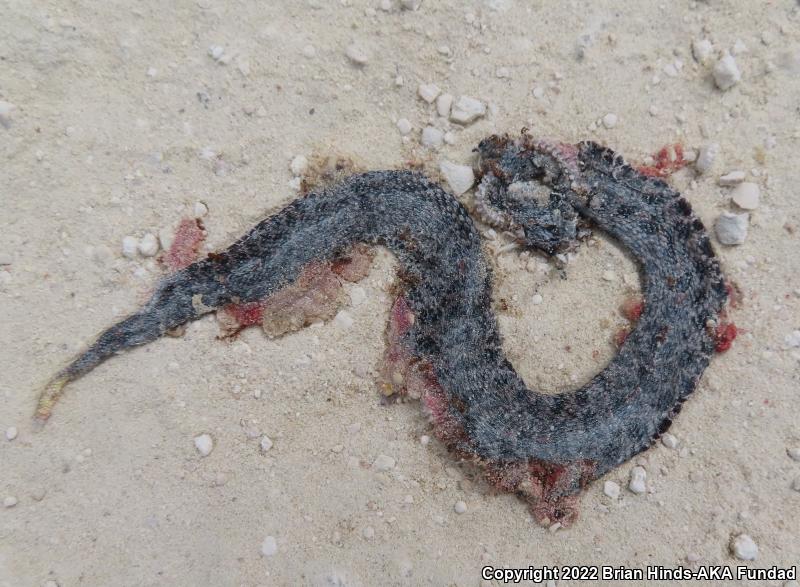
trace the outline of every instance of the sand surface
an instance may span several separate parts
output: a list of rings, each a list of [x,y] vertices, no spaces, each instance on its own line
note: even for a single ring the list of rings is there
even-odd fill
[[[5,1],[0,12],[0,102],[0,163],[0,432],[17,427],[13,441],[0,436],[0,496],[13,506],[0,509],[0,586],[219,585],[481,585],[481,566],[606,565],[737,565],[728,547],[732,537],[746,532],[758,546],[757,568],[800,564],[800,465],[786,451],[800,445],[800,351],[785,338],[800,327],[800,234],[798,150],[800,139],[800,12],[796,1],[725,0],[661,2],[424,1],[418,11],[400,10],[398,0],[342,1],[43,2]],[[524,503],[512,496],[493,495],[472,469],[457,464],[437,442],[421,443],[430,426],[416,403],[382,405],[375,386],[394,279],[393,260],[384,252],[352,298],[350,328],[331,322],[274,341],[252,328],[233,341],[220,341],[213,315],[191,325],[183,338],[166,338],[110,361],[71,386],[44,431],[34,432],[30,419],[40,386],[97,333],[144,302],[164,269],[152,258],[122,256],[122,238],[169,230],[203,201],[209,250],[220,249],[294,197],[289,164],[295,155],[346,155],[363,168],[397,168],[415,160],[435,174],[441,159],[469,164],[473,145],[492,132],[517,132],[524,125],[534,134],[567,141],[600,140],[636,162],[676,141],[691,151],[718,142],[720,154],[706,174],[686,167],[671,178],[708,226],[731,205],[732,188],[718,186],[719,175],[738,169],[761,188],[760,205],[751,212],[745,244],[717,249],[727,275],[741,288],[743,301],[731,316],[742,332],[730,352],[717,356],[670,431],[679,441],[674,450],[658,444],[638,458],[647,470],[648,493],[634,496],[627,488],[632,461],[591,485],[583,497],[581,519],[570,529],[550,532],[534,523]],[[636,268],[614,244],[601,237],[581,247],[562,280],[541,257],[497,252],[504,242],[486,242],[497,274],[496,297],[507,302],[499,317],[508,355],[530,386],[556,393],[587,380],[613,355],[612,335],[624,322],[617,307],[637,286]],[[475,97],[489,106],[486,116],[465,127],[449,123],[416,95],[419,83],[434,83],[447,93]],[[726,92],[716,87],[710,69],[724,50],[733,51],[742,80]],[[419,130],[430,124],[453,134],[438,151],[421,147]],[[713,42],[709,65],[693,59],[692,41]],[[214,437],[214,451],[201,458],[193,439],[204,432]],[[605,479],[623,487],[618,500],[602,494]],[[395,459],[389,471],[374,470],[379,454]],[[351,43],[367,60],[358,66],[345,53]],[[414,129],[404,138],[395,124],[401,117]],[[596,122],[611,112],[618,118],[610,128]],[[258,446],[263,434],[274,444],[265,454]]]

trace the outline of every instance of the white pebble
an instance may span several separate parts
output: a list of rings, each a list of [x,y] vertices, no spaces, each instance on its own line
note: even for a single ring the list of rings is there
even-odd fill
[[[614,128],[617,125],[618,119],[617,115],[613,113],[607,113],[602,119],[602,123],[605,128],[610,129]]]
[[[450,114],[450,120],[459,124],[466,125],[476,120],[477,118],[482,117],[486,114],[486,106],[479,100],[466,96],[461,96],[456,103],[452,106]]]
[[[797,477],[793,480],[792,485],[792,489],[795,491],[800,492],[800,477]]]
[[[707,64],[711,57],[713,52],[713,45],[708,39],[695,39],[692,44],[692,54],[697,62],[704,65]]]
[[[501,67],[496,70],[496,77],[500,79],[505,79],[510,78],[511,74],[509,68],[505,67]]]
[[[430,104],[434,102],[441,92],[438,86],[432,83],[428,84],[420,84],[418,87],[418,95],[426,102]]]
[[[673,435],[669,433],[662,434],[661,440],[662,444],[666,447],[672,449],[676,448],[678,444],[678,439]]]
[[[423,129],[421,139],[422,145],[428,148],[439,148],[443,143],[444,133],[440,130],[432,126],[428,126]]]
[[[193,211],[194,217],[197,219],[201,218],[207,215],[208,211],[208,208],[205,203],[199,201],[194,204]]]
[[[412,125],[408,119],[404,118],[399,118],[396,123],[397,128],[401,135],[405,136],[409,134],[412,130]]]
[[[261,548],[261,552],[262,556],[269,557],[274,556],[277,552],[278,548],[276,539],[272,536],[267,536],[262,543]]]
[[[364,289],[359,286],[354,286],[349,293],[350,301],[353,306],[358,306],[362,304],[366,299],[366,293]]]
[[[334,322],[340,327],[346,329],[352,327],[354,321],[351,315],[345,310],[340,310],[334,318]]]
[[[368,61],[369,57],[367,53],[364,48],[357,44],[353,43],[346,48],[345,53],[349,60],[354,64],[358,66],[364,66]]]
[[[149,67],[146,73],[147,76],[153,78],[157,76],[158,72],[158,70],[154,67]]]
[[[749,214],[736,214],[727,212],[723,212],[717,219],[715,225],[715,230],[718,241],[722,244],[727,245],[739,245],[745,242],[748,231],[748,224]]]
[[[616,273],[610,270],[608,270],[603,272],[602,276],[603,280],[608,282],[612,282],[616,280]]]
[[[306,172],[308,168],[308,162],[307,158],[303,155],[296,155],[292,160],[290,164],[290,170],[294,176],[303,176]]]
[[[788,449],[787,448],[787,453],[790,458],[796,461],[800,461],[800,447],[793,447]]]
[[[162,249],[166,250],[170,249],[173,243],[174,239],[174,232],[172,228],[164,228],[159,231],[158,236]]]
[[[733,555],[738,559],[750,561],[755,560],[758,556],[758,548],[756,544],[750,536],[746,534],[740,534],[731,541],[730,548]]]
[[[454,194],[458,196],[464,193],[472,187],[475,181],[475,177],[472,167],[458,164],[443,160],[440,164],[440,171],[445,178]]]
[[[445,93],[439,96],[436,100],[436,107],[438,115],[442,117],[448,117],[454,100],[454,98],[451,94]]]
[[[137,254],[139,242],[135,237],[131,236],[125,236],[122,241],[122,254],[127,258],[135,258]]]
[[[620,486],[616,482],[612,481],[604,481],[603,491],[605,495],[613,499],[617,499],[620,494]]]
[[[644,494],[646,491],[646,470],[640,466],[636,466],[632,468],[630,473],[629,490],[636,494]]]
[[[373,527],[369,526],[368,526],[362,529],[362,535],[365,539],[369,540],[373,539],[375,535],[375,531]]]
[[[411,11],[418,11],[422,3],[422,0],[401,0],[400,4],[403,9]]]
[[[456,137],[453,132],[452,132],[447,131],[444,135],[444,142],[449,145],[454,145],[456,142]]]
[[[16,427],[12,426],[6,429],[5,436],[8,441],[12,441],[13,440],[17,437],[18,433],[18,431]]]
[[[142,256],[149,257],[155,256],[159,249],[159,243],[157,237],[153,234],[147,233],[142,238],[138,245],[138,249]]]
[[[732,201],[740,208],[746,210],[753,210],[758,208],[760,197],[760,189],[758,184],[750,182],[743,182],[735,188],[732,194]]]
[[[259,444],[262,452],[265,453],[269,451],[273,446],[273,442],[268,436],[264,435],[261,439]]]
[[[532,301],[533,305],[539,305],[543,303],[543,297],[542,295],[537,293],[532,296]]]
[[[712,73],[717,87],[724,91],[729,89],[738,83],[741,79],[741,74],[734,58],[730,53],[726,52],[719,60],[714,67]]]
[[[16,497],[12,496],[8,496],[3,499],[3,504],[5,508],[11,508],[17,505],[18,501]]]
[[[214,445],[212,437],[208,434],[202,434],[194,438],[194,444],[197,450],[201,456],[205,457],[209,455],[212,451]]]
[[[795,330],[785,336],[785,344],[790,348],[795,348],[800,347],[800,330]]]
[[[728,173],[724,175],[719,178],[718,183],[720,186],[727,187],[735,186],[742,183],[746,176],[745,172],[740,170],[736,170]]]
[[[465,502],[463,501],[457,501],[454,505],[454,509],[455,513],[460,514],[464,514],[467,510],[467,506]]]
[[[381,454],[377,456],[372,465],[372,468],[376,470],[381,472],[388,471],[394,468],[396,464],[395,459],[391,457],[386,455]]]
[[[430,442],[430,437],[427,435],[422,435],[420,438],[420,442],[423,446],[427,446]]]
[[[310,44],[306,45],[302,48],[302,53],[305,57],[310,59],[315,57],[316,55],[316,50],[314,46]]]
[[[15,109],[15,105],[11,103],[6,101],[0,100],[0,125],[9,128],[11,123],[10,118],[11,111]]]
[[[695,162],[695,168],[700,174],[705,173],[712,168],[719,153],[720,147],[718,143],[710,143],[700,148],[698,156]]]

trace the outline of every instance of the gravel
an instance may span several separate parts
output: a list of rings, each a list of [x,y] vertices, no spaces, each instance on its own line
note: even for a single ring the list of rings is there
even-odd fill
[[[787,449],[787,453],[790,458],[796,461],[800,462],[800,447],[791,447]]]
[[[404,118],[399,118],[396,123],[397,128],[401,135],[405,136],[411,132],[413,128],[411,123],[408,119]]]
[[[6,496],[3,501],[3,504],[4,508],[11,508],[15,507],[18,503],[18,499],[16,497],[12,496]]]
[[[212,437],[208,434],[202,434],[194,437],[194,444],[197,450],[202,457],[206,457],[212,452],[214,445]]]
[[[718,241],[724,245],[739,245],[745,242],[748,232],[748,224],[749,214],[745,213],[741,214],[737,214],[728,212],[723,212],[717,219],[715,223],[715,231]]]
[[[715,65],[712,72],[715,82],[718,88],[725,91],[731,88],[741,81],[741,74],[735,59],[730,53],[726,52],[718,61]]]
[[[18,433],[18,429],[16,427],[12,426],[8,428],[7,428],[5,432],[5,436],[8,441],[11,441],[17,438]]]
[[[463,194],[473,186],[475,181],[474,171],[471,166],[461,165],[448,161],[442,161],[440,164],[440,171],[445,178],[449,186],[456,196]]]
[[[636,466],[631,469],[629,485],[628,487],[630,491],[638,495],[646,493],[646,470],[640,466]]]
[[[618,120],[618,116],[613,113],[607,113],[602,119],[602,123],[605,128],[611,129],[617,126]]]
[[[455,513],[460,514],[464,514],[467,510],[467,506],[465,502],[463,501],[457,501],[454,505],[454,509]]]
[[[454,99],[453,95],[445,93],[438,96],[436,100],[436,107],[438,115],[445,118],[449,116],[450,112]]]
[[[758,208],[760,197],[760,190],[759,185],[751,182],[743,182],[735,188],[732,194],[732,201],[740,208],[746,210],[754,210]]]
[[[745,172],[740,170],[736,170],[728,173],[724,175],[719,178],[718,182],[720,186],[728,187],[735,186],[742,183],[746,176]]]
[[[269,557],[273,556],[277,553],[278,549],[276,538],[272,536],[267,536],[263,541],[261,547],[261,552],[262,556]]]
[[[363,47],[357,43],[351,43],[345,50],[345,54],[350,61],[352,63],[357,66],[363,66],[367,64],[369,59],[369,55]]]
[[[710,143],[701,147],[697,158],[695,162],[695,169],[702,174],[707,172],[712,169],[720,150],[720,147],[718,143]]]
[[[466,96],[461,96],[451,109],[450,116],[450,121],[463,125],[470,124],[479,118],[485,116],[486,112],[486,106],[480,100]]]
[[[423,146],[434,149],[439,147],[443,144],[444,134],[441,130],[431,126],[428,126],[423,129],[421,137],[421,142]]]
[[[141,255],[145,257],[153,257],[159,252],[159,242],[157,237],[151,233],[147,233],[142,238],[138,245],[138,250]]]
[[[437,98],[441,92],[440,88],[434,84],[430,83],[431,84],[420,84],[418,87],[418,95],[426,102],[430,104],[434,102]]]
[[[292,160],[290,164],[290,170],[294,176],[303,176],[307,172],[309,164],[308,159],[303,155],[296,155]]]
[[[260,449],[262,453],[268,452],[273,446],[273,442],[268,436],[264,435],[261,439],[259,443]]]
[[[752,538],[746,534],[739,534],[733,538],[730,544],[731,553],[739,560],[752,561],[757,559],[758,555],[758,547]]]
[[[673,435],[669,433],[664,433],[661,438],[661,441],[664,446],[670,449],[675,449],[678,444],[678,439]]]
[[[135,258],[137,255],[139,242],[135,237],[131,236],[125,236],[122,241],[122,246],[121,248],[123,256],[130,259]]]
[[[610,498],[615,499],[619,498],[621,489],[619,485],[613,481],[605,481],[603,487],[603,493]]]

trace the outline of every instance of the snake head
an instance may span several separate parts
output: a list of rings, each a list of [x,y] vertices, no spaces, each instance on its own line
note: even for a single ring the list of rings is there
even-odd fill
[[[534,140],[524,133],[520,139],[496,136],[485,139],[477,147],[479,173],[482,179],[476,192],[476,211],[481,220],[496,228],[512,231],[524,245],[552,255],[570,248],[576,240],[578,219],[576,212],[570,201],[572,179],[577,173],[577,150],[573,146]]]

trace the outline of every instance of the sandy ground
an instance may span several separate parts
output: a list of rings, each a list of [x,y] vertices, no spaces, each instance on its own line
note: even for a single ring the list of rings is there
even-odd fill
[[[736,565],[728,547],[732,537],[745,532],[758,544],[757,568],[800,564],[800,492],[791,489],[800,467],[786,451],[800,445],[798,390],[800,352],[785,337],[800,327],[800,282],[797,148],[800,140],[800,15],[797,2],[730,0],[660,2],[424,1],[418,11],[399,10],[399,2],[310,0],[273,2],[10,2],[0,10],[0,100],[7,103],[0,134],[0,429],[18,428],[13,441],[0,436],[0,496],[13,506],[0,509],[0,586],[215,585],[480,585],[482,565]],[[435,170],[442,158],[467,164],[476,141],[492,132],[517,132],[524,124],[535,134],[572,142],[593,137],[639,162],[665,144],[681,142],[689,149],[720,143],[715,167],[701,176],[688,167],[671,178],[709,227],[732,203],[718,176],[739,169],[762,190],[744,245],[717,248],[727,275],[741,287],[744,302],[731,315],[742,331],[732,350],[716,358],[671,430],[679,442],[674,450],[659,444],[640,456],[648,474],[649,493],[638,496],[626,490],[631,462],[607,475],[623,488],[618,500],[604,496],[602,479],[588,489],[575,527],[553,533],[536,525],[518,498],[496,495],[435,442],[421,443],[430,428],[416,403],[382,406],[375,388],[393,277],[392,260],[384,253],[361,286],[367,299],[347,309],[354,321],[350,329],[331,323],[272,341],[253,328],[233,341],[219,341],[213,316],[194,323],[183,338],[165,338],[105,364],[72,386],[43,432],[33,432],[30,418],[41,384],[99,331],[142,303],[163,271],[153,259],[122,257],[122,237],[168,230],[202,200],[210,250],[222,247],[295,196],[288,164],[295,155],[344,153],[364,168],[399,167],[414,159]],[[612,334],[623,323],[616,308],[636,284],[636,267],[611,243],[599,237],[595,246],[583,246],[560,280],[541,259],[487,249],[497,266],[497,293],[509,306],[500,316],[507,352],[529,385],[554,393],[586,380],[613,355]],[[418,84],[432,82],[451,94],[473,96],[489,105],[488,115],[465,128],[450,124],[417,96]],[[723,50],[734,50],[743,80],[727,92],[715,88],[710,68]],[[431,122],[454,138],[437,152],[420,147],[419,130]],[[705,37],[714,44],[711,66],[693,60],[691,42]],[[215,438],[214,451],[203,459],[192,442],[202,432]],[[344,53],[353,42],[367,55],[366,65],[356,66]],[[395,467],[382,473],[371,465],[379,454],[395,459]],[[397,118],[407,118],[415,129],[405,139],[396,129]],[[263,557],[262,542],[274,536],[278,552]],[[610,112],[619,118],[613,129],[594,123]],[[274,443],[265,455],[258,447],[262,433]]]

